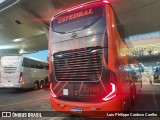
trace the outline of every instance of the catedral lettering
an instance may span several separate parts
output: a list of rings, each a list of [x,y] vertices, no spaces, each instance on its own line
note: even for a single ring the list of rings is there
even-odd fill
[[[89,10],[85,10],[77,13],[72,14],[68,16],[63,17],[58,20],[58,23],[62,23],[70,20],[84,16],[88,15],[93,14],[93,9],[87,9]]]

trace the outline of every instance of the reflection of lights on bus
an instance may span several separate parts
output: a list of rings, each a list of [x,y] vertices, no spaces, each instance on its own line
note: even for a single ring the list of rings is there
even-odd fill
[[[102,99],[105,101],[107,101],[115,97],[116,95],[116,85],[112,83],[110,83],[111,87],[111,91],[107,96]]]
[[[52,83],[50,83],[50,95],[53,97],[57,97],[53,91],[52,88]]]
[[[110,3],[106,0],[103,0],[104,3]]]
[[[88,34],[91,34],[92,33],[90,29],[88,29]]]

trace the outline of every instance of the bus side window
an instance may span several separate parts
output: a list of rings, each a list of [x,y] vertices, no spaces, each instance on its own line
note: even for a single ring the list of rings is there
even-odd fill
[[[40,63],[40,69],[45,69],[45,65],[41,62]]]
[[[36,69],[40,69],[40,62],[38,61],[36,61],[35,66]]]
[[[31,63],[30,67],[32,68],[36,68],[36,63],[37,65],[36,61],[32,60],[31,59],[30,65]]]
[[[39,69],[43,69],[43,65],[40,61],[38,65]]]
[[[25,58],[24,57],[22,66],[25,67],[30,67],[30,63],[29,59]]]
[[[24,57],[22,64],[23,67],[26,67],[26,61]]]
[[[37,69],[44,69],[44,66],[42,62],[37,61]]]
[[[42,64],[42,69],[48,70],[47,69],[47,65],[46,64]]]

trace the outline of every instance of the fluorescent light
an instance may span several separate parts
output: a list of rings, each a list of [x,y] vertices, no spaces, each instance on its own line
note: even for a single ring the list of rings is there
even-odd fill
[[[25,53],[26,52],[22,49],[20,49],[19,54]]]
[[[0,45],[0,50],[7,49],[13,49],[18,48],[16,46],[12,45],[2,45],[1,47]]]
[[[20,42],[24,40],[21,38],[17,38],[19,39],[14,39],[13,42]]]

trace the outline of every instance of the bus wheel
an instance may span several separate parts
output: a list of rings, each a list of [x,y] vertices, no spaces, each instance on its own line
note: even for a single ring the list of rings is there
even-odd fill
[[[38,90],[39,89],[39,85],[38,82],[35,82],[34,85],[34,90]]]
[[[43,79],[40,83],[40,89],[44,88],[44,82]]]

